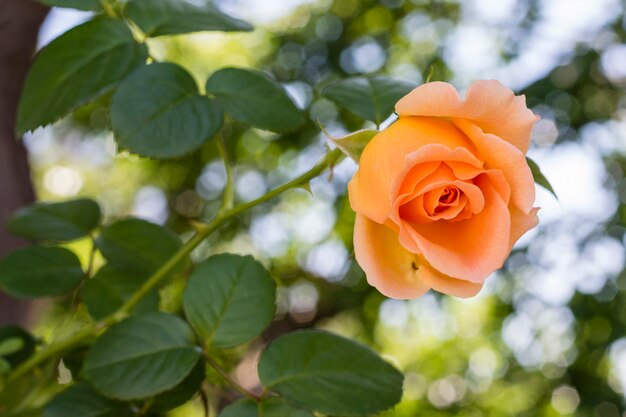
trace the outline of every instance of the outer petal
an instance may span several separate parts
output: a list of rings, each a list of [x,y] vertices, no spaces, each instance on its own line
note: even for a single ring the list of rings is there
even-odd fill
[[[535,187],[533,177],[530,169],[523,153],[514,147],[491,134],[485,133],[477,126],[463,119],[455,119],[454,123],[467,134],[474,143],[485,160],[485,169],[492,169],[501,170],[511,189],[511,201],[520,209],[527,214],[532,210],[535,197]]]
[[[529,214],[525,214],[518,209],[513,207],[511,210],[511,228],[510,247],[512,248],[515,243],[528,231],[533,228],[537,225],[539,221],[537,215],[539,208],[533,208]]]
[[[422,281],[436,291],[455,296],[465,298],[474,296],[481,290],[482,284],[467,281],[453,278],[436,272],[430,267],[428,272],[432,271],[432,273],[426,273],[421,276]]]
[[[437,222],[426,224],[403,224],[400,231],[400,242],[409,250],[422,253],[425,259],[437,270],[454,278],[480,283],[491,273],[502,266],[510,251],[511,229],[511,219],[508,207],[489,180],[487,175],[482,175],[474,181],[482,189],[485,199],[485,205],[483,211],[466,220],[457,222]]]
[[[455,127],[451,122],[434,118],[418,117],[401,118],[386,129],[374,137],[366,147],[360,159],[359,169],[350,182],[348,187],[351,206],[353,210],[364,215],[381,224],[385,222],[392,208],[399,182],[407,171],[407,156],[425,146],[431,144],[439,144],[450,149],[463,148],[475,149],[473,145],[466,136]]]
[[[386,226],[377,223],[362,215],[357,213],[354,229],[354,248],[357,261],[365,272],[368,282],[383,294],[391,298],[404,299],[417,298],[430,289],[423,283],[420,277],[424,270],[419,263],[418,256],[408,251],[399,244],[397,234]]]
[[[425,116],[452,117],[468,119],[476,123],[486,132],[491,133],[511,143],[525,154],[529,148],[532,125],[539,119],[526,107],[525,96],[515,96],[511,90],[494,80],[474,82],[468,90],[465,100],[461,99],[457,91],[449,84],[441,82],[434,82],[421,85],[401,99],[396,105],[396,112],[401,116]]]

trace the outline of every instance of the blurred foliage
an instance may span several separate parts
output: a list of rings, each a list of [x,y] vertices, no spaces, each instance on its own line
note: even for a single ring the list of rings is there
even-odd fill
[[[407,375],[403,402],[387,416],[448,416],[465,417],[536,416],[619,417],[625,411],[623,390],[626,379],[626,273],[605,273],[600,284],[590,289],[581,284],[560,302],[552,302],[532,288],[531,274],[556,274],[559,282],[575,280],[566,272],[580,267],[583,281],[595,278],[588,252],[594,243],[608,238],[621,248],[626,230],[626,92],[626,58],[609,60],[607,51],[616,46],[626,47],[626,21],[623,2],[616,13],[601,1],[608,23],[568,46],[564,40],[562,55],[524,88],[528,103],[543,118],[534,134],[535,149],[557,152],[569,143],[602,153],[606,173],[602,177],[606,189],[619,204],[606,206],[603,219],[567,216],[543,224],[531,241],[514,252],[503,271],[493,276],[480,297],[467,301],[431,294],[410,302],[387,300],[367,285],[351,256],[353,218],[345,187],[355,166],[348,160],[336,167],[332,180],[318,179],[311,184],[312,196],[305,190],[293,190],[277,200],[252,210],[215,234],[193,256],[198,259],[220,251],[251,253],[266,264],[282,284],[276,321],[264,336],[266,341],[296,327],[320,327],[362,340],[398,364]],[[473,23],[472,5],[480,2],[401,0],[318,0],[296,7],[285,16],[246,34],[201,34],[160,38],[149,42],[151,54],[189,69],[201,86],[208,75],[227,64],[267,70],[287,86],[307,112],[307,122],[298,131],[280,136],[226,121],[226,144],[236,163],[237,199],[248,200],[310,166],[323,150],[318,121],[335,133],[375,127],[340,109],[319,94],[323,86],[348,75],[375,73],[419,83],[432,68],[432,80],[463,82],[468,75],[451,63],[450,44],[457,28]],[[113,142],[104,129],[110,118],[102,106],[107,97],[76,112],[71,119],[28,138],[39,195],[45,201],[78,194],[94,197],[102,204],[106,218],[113,219],[131,213],[167,224],[184,237],[191,231],[190,218],[207,219],[216,212],[225,175],[212,142],[199,151],[171,161],[153,161],[115,152]],[[526,41],[541,42],[542,10],[546,2],[527,1],[489,2],[495,10],[509,2],[518,5],[503,23],[478,22],[504,39],[495,53],[505,66],[513,62],[529,47]],[[259,344],[231,351],[221,362],[234,364],[247,357],[234,373],[243,385],[254,386],[257,380],[246,363],[258,357]],[[45,339],[66,325],[69,299],[46,314],[36,333]],[[176,281],[162,291],[162,303],[168,311],[180,311],[181,285]],[[571,269],[552,269],[538,253],[550,246]],[[189,415],[201,407],[197,404],[172,412],[172,416]],[[613,67],[621,67],[622,78],[615,78]],[[562,239],[570,239],[567,248],[559,249]],[[609,147],[593,134],[608,138]],[[230,0],[223,0],[216,5],[227,7]]]

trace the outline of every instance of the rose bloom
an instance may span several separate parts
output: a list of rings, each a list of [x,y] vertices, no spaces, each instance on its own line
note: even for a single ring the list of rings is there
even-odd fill
[[[525,158],[530,142],[531,128],[538,118],[526,106],[524,96],[517,96],[497,81],[478,81],[470,87],[464,101],[450,84],[439,82],[427,83],[415,89],[398,101],[395,108],[400,118],[374,137],[366,146],[360,158],[359,168],[349,185],[349,199],[356,216],[354,235],[354,247],[356,259],[366,273],[368,282],[386,296],[401,299],[416,298],[430,289],[461,297],[473,296],[480,290],[486,278],[502,266],[516,240],[538,223],[533,176]]]

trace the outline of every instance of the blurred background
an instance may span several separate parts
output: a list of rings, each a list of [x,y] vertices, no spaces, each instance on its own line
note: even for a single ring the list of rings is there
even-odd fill
[[[490,277],[480,295],[468,301],[430,293],[415,301],[387,300],[367,284],[352,255],[352,225],[354,217],[347,200],[346,185],[357,166],[348,159],[335,168],[331,181],[322,176],[311,183],[311,192],[295,190],[246,214],[214,236],[194,255],[199,259],[218,251],[250,253],[266,264],[281,282],[277,320],[269,332],[279,333],[300,327],[322,327],[368,343],[407,373],[403,402],[387,416],[569,416],[624,417],[626,380],[626,274],[625,267],[626,195],[626,4],[625,0],[280,0],[215,0],[220,9],[254,23],[256,31],[240,34],[195,34],[148,41],[154,57],[182,64],[203,84],[210,73],[224,66],[256,67],[274,74],[309,116],[307,124],[293,135],[280,136],[231,124],[229,147],[236,160],[236,197],[243,202],[308,169],[325,151],[316,119],[336,135],[368,126],[320,96],[319,89],[326,83],[346,76],[380,73],[419,84],[432,67],[434,80],[451,82],[462,91],[474,80],[495,78],[525,96],[530,107],[543,118],[535,126],[530,156],[538,162],[560,199],[538,188],[541,225],[520,240],[504,269]],[[224,169],[212,144],[185,158],[164,162],[147,160],[116,151],[103,105],[108,96],[53,126],[25,137],[40,200],[57,200],[85,194],[99,200],[109,220],[132,214],[171,227],[184,237],[190,234],[189,219],[210,217],[216,211],[225,181]],[[67,29],[91,17],[88,13],[55,8],[44,23],[39,40],[40,47]],[[232,354],[233,364],[244,358],[234,371],[241,384],[255,386],[254,361],[262,346],[260,342]],[[61,305],[42,315],[38,333],[51,334],[66,312]],[[174,307],[180,292],[175,283],[165,290],[163,302]],[[172,415],[193,416],[197,405],[192,404]],[[88,244],[78,241],[73,245],[87,254]]]

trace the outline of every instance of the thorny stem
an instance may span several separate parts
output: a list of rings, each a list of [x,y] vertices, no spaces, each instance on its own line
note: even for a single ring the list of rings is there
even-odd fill
[[[126,317],[142,298],[169,276],[172,271],[203,241],[228,221],[239,214],[244,212],[275,197],[288,190],[306,184],[339,161],[343,155],[339,149],[328,152],[313,168],[294,179],[270,191],[258,198],[235,206],[231,208],[224,208],[207,224],[203,224],[195,235],[187,242],[140,287],[117,311],[98,322],[89,325],[66,339],[51,343],[21,364],[7,377],[7,381],[12,381],[27,373],[48,359],[54,358],[96,336],[102,330]]]

